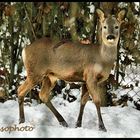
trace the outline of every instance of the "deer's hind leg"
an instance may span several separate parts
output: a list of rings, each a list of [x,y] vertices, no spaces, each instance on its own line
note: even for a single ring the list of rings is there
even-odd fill
[[[25,122],[24,107],[24,98],[27,93],[35,86],[35,82],[34,84],[28,77],[23,84],[18,88],[18,96],[19,110],[19,123],[24,123]]]
[[[41,90],[39,94],[40,99],[42,100],[53,113],[59,122],[61,126],[62,125],[66,127],[68,126],[68,125],[64,119],[61,115],[56,109],[51,102],[49,96],[50,98],[50,93],[51,91],[54,87],[56,83],[56,79],[57,80],[55,77],[51,76],[48,76],[44,77],[44,78],[42,82],[42,85]]]

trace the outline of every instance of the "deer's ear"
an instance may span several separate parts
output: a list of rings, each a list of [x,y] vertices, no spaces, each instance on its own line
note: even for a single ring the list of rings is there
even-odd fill
[[[96,9],[96,12],[101,22],[105,19],[105,17],[104,12],[100,9]]]
[[[118,13],[117,18],[120,23],[122,23],[125,17],[127,12],[126,9],[123,9]]]

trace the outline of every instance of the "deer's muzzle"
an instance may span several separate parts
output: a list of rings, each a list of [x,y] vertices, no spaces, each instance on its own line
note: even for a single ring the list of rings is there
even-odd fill
[[[108,41],[114,41],[115,40],[115,36],[113,35],[108,35],[107,38]]]

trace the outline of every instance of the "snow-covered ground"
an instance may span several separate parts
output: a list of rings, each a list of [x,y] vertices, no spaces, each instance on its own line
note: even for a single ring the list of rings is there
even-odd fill
[[[4,103],[0,103],[0,137],[8,138],[6,137],[15,138],[21,137],[24,138],[29,138],[27,137],[37,138],[41,137],[42,138],[61,138],[65,137],[70,138],[81,138],[85,137],[90,138],[88,137],[99,138],[119,138],[140,137],[140,111],[137,110],[130,105],[123,108],[119,106],[109,107],[101,107],[102,116],[106,127],[108,131],[106,132],[102,132],[98,130],[98,123],[96,109],[94,104],[90,101],[87,103],[84,111],[83,124],[81,128],[75,128],[75,124],[79,112],[80,102],[80,97],[78,93],[77,96],[77,100],[71,103],[63,99],[62,100],[62,95],[53,98],[52,102],[57,109],[62,115],[70,126],[66,128],[62,126],[60,126],[58,122],[50,110],[43,104],[38,104],[34,99],[32,104],[25,103],[25,112],[26,122],[22,124],[18,124],[18,101],[9,100]],[[79,92],[79,91],[74,90],[75,94]]]

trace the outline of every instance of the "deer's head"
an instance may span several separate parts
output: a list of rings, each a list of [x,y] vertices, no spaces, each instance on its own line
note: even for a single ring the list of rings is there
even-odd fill
[[[105,16],[104,12],[100,9],[97,9],[96,11],[99,18],[100,23],[101,25],[101,29],[102,43],[109,47],[112,46],[117,46],[120,35],[120,29],[121,23],[122,23],[124,19],[126,14],[126,10],[124,9],[121,10],[117,15],[117,16],[110,15],[106,17]]]

